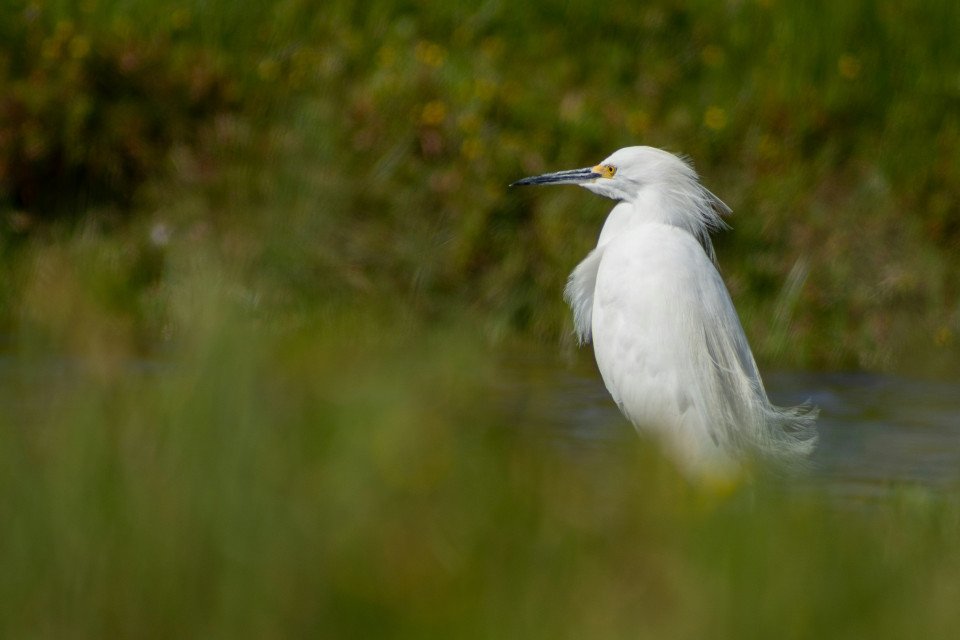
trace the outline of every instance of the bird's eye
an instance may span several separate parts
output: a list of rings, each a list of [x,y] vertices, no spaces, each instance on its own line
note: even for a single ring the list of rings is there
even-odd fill
[[[598,165],[592,168],[593,172],[600,174],[600,177],[610,179],[616,174],[617,170],[615,166],[607,164]]]

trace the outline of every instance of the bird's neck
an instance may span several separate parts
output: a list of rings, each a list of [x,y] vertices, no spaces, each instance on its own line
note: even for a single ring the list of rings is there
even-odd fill
[[[674,185],[668,184],[651,184],[641,187],[633,198],[619,203],[610,213],[601,232],[598,245],[602,245],[617,236],[636,227],[648,224],[663,224],[673,226],[690,233],[701,245],[710,258],[715,259],[710,236],[712,216],[716,216],[719,224],[723,224],[710,208],[710,204],[704,196],[704,192],[696,182],[689,185]]]

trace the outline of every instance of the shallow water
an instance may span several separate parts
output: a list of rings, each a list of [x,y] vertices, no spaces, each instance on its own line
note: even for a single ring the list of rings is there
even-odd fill
[[[825,482],[831,492],[857,500],[881,496],[904,484],[943,488],[960,485],[960,382],[923,380],[889,375],[858,373],[821,373],[779,371],[764,373],[764,381],[772,401],[780,406],[796,405],[808,400],[821,408],[818,421],[819,443],[813,457],[813,480]],[[502,399],[528,428],[541,429],[565,446],[594,448],[612,447],[636,435],[610,398],[595,367],[581,354],[572,363],[550,356],[525,354],[521,357],[506,356],[502,365]]]

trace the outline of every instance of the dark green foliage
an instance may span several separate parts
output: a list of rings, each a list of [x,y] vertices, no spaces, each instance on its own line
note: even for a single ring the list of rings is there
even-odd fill
[[[36,217],[57,212],[83,217],[93,208],[211,229],[232,243],[228,250],[278,298],[312,305],[318,295],[390,297],[430,319],[467,305],[486,318],[491,335],[515,331],[540,338],[566,335],[569,327],[559,293],[570,267],[590,248],[608,204],[575,190],[512,192],[504,185],[525,174],[595,162],[619,146],[644,143],[684,153],[695,160],[706,183],[734,208],[733,232],[718,237],[721,266],[761,359],[834,367],[951,367],[959,343],[958,267],[960,158],[959,10],[954,2],[732,3],[670,1],[599,8],[592,2],[440,4],[392,2],[281,2],[244,6],[223,2],[156,3],[99,1],[6,7],[0,70],[6,89],[0,98],[0,188],[7,213],[6,235],[36,228]]]
[[[202,135],[216,117],[237,108],[237,86],[218,65],[215,52],[176,37],[174,32],[136,32],[124,22],[113,27],[54,18],[34,4],[9,17],[0,59],[0,170],[0,202],[30,217],[81,216],[88,207],[111,206],[123,213],[130,212],[138,188],[147,180],[162,178],[168,170],[170,151],[179,145],[198,152]]]

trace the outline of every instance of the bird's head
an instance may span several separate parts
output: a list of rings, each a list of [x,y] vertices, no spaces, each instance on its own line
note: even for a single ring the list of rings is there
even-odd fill
[[[644,187],[654,185],[669,185],[673,183],[697,183],[697,175],[689,164],[674,154],[648,146],[632,146],[618,150],[595,166],[551,173],[525,178],[515,182],[510,186],[550,184],[575,184],[599,195],[616,200],[633,201]]]
[[[645,218],[673,225],[689,231],[699,241],[710,258],[715,259],[709,234],[728,227],[722,218],[732,212],[724,202],[700,184],[697,174],[689,163],[674,154],[648,146],[633,146],[618,150],[595,166],[528,177],[515,182],[510,186],[548,184],[575,184],[599,195],[620,201],[634,203]]]

